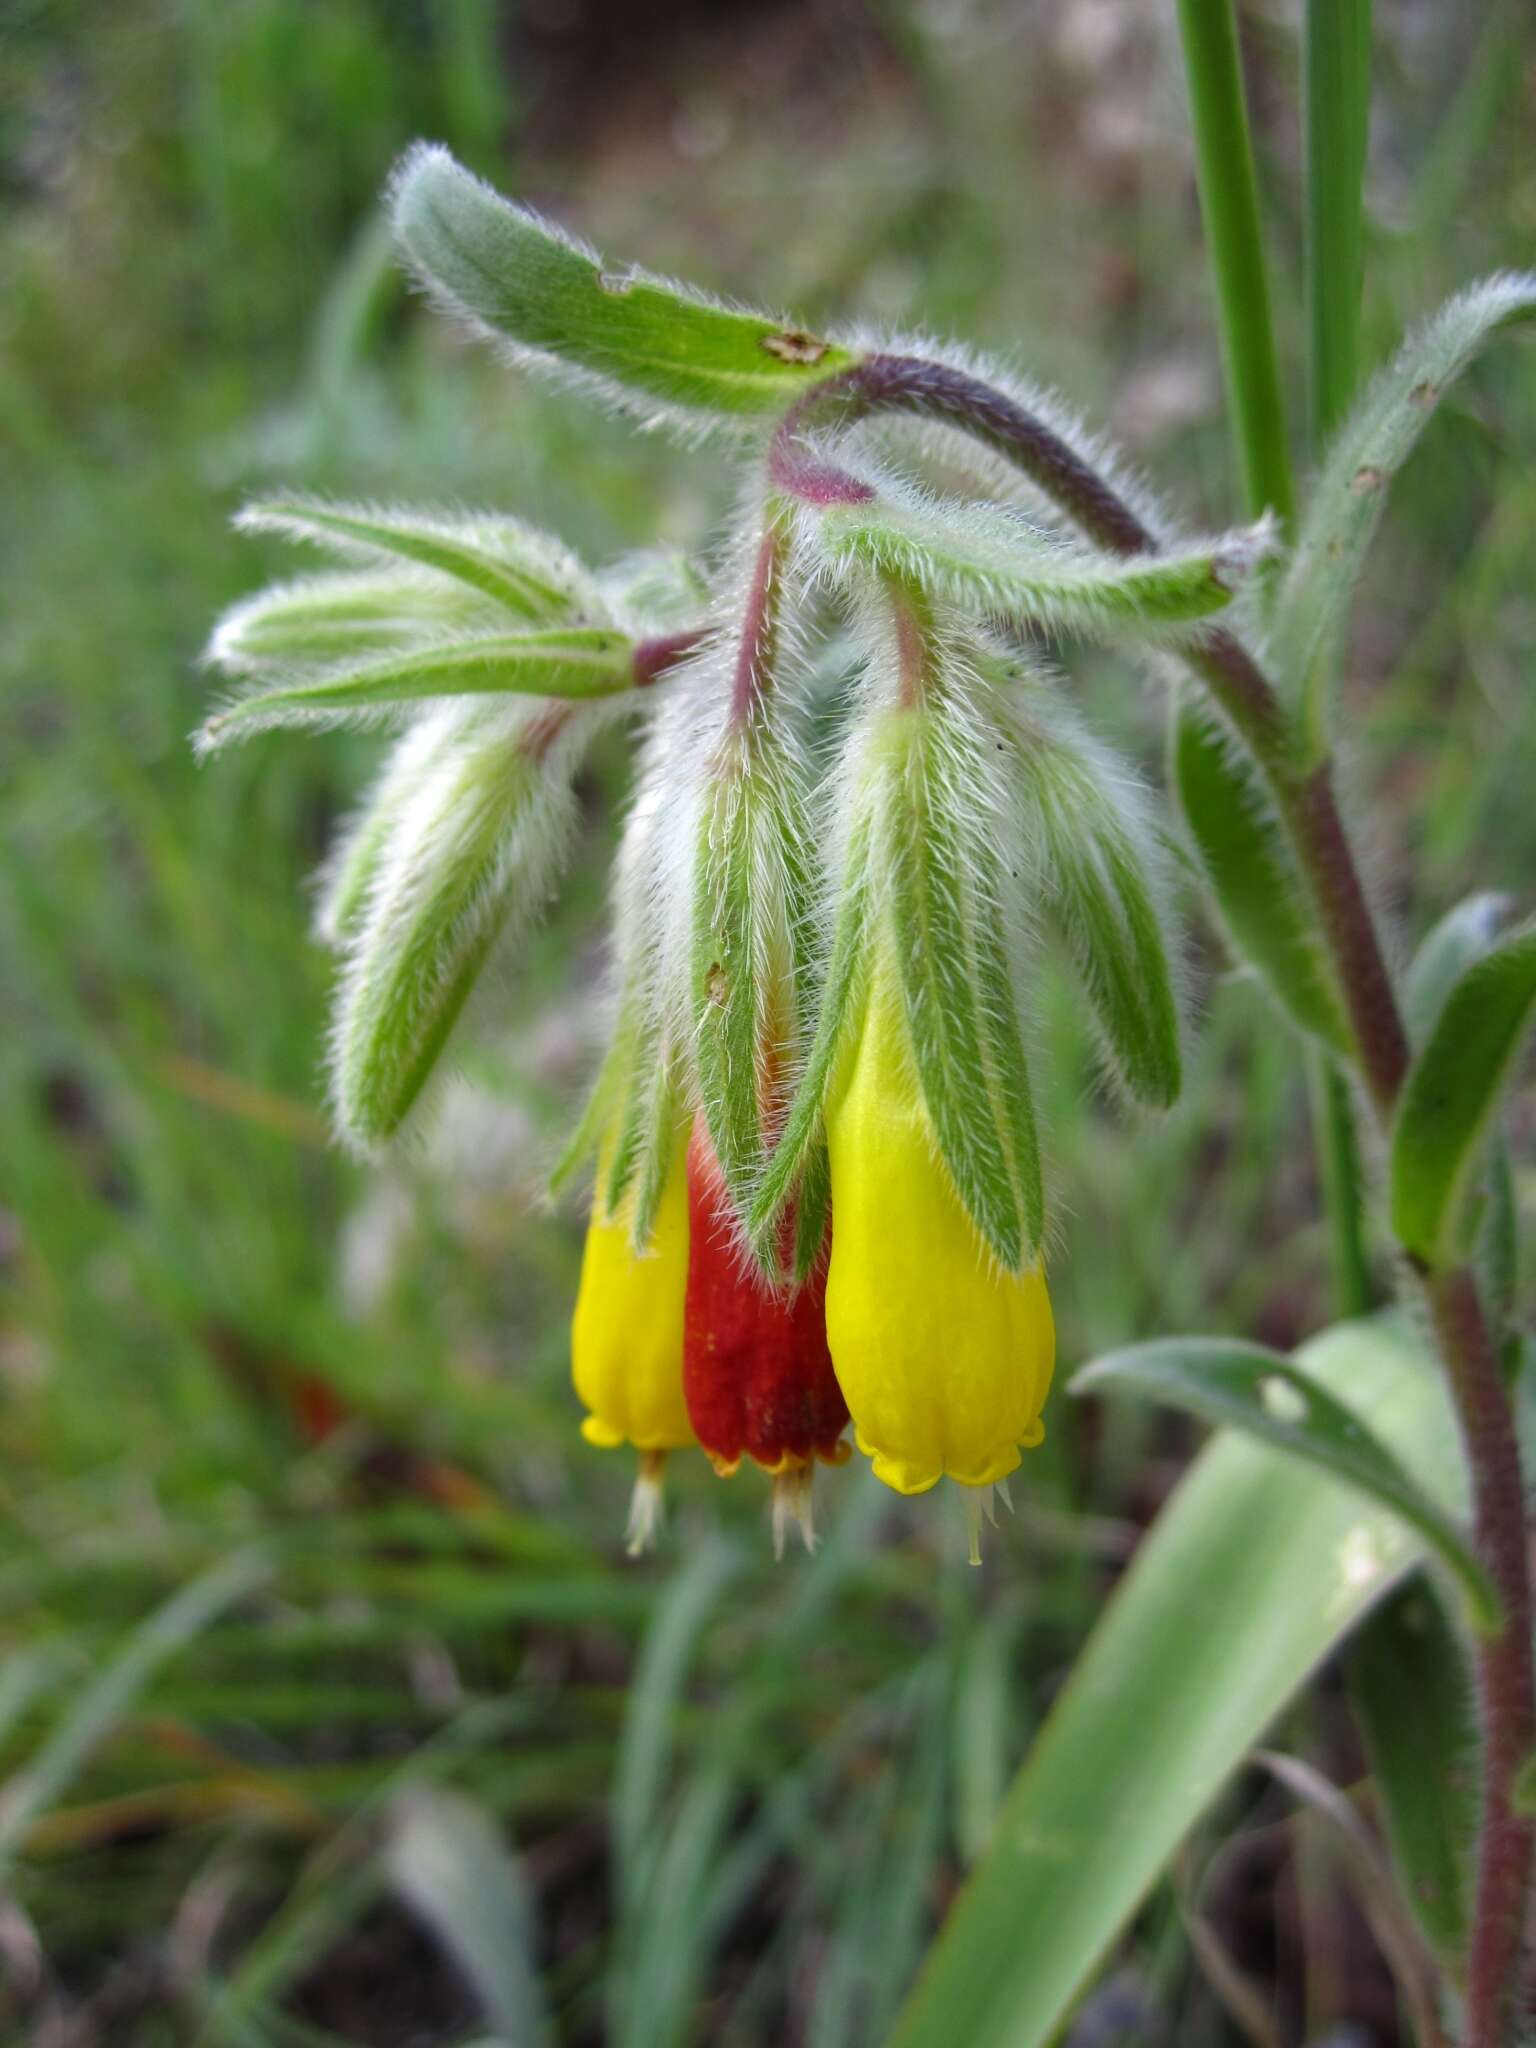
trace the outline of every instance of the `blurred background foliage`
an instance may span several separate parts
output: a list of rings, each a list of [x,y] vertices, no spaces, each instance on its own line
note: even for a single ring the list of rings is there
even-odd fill
[[[1141,1411],[1057,1408],[983,1574],[968,1573],[951,1502],[896,1502],[852,1469],[818,1482],[827,1541],[815,1561],[767,1562],[762,1485],[677,1460],[672,1535],[643,1567],[619,1555],[628,1469],[578,1443],[565,1346],[580,1219],[540,1205],[540,1179],[601,1036],[604,871],[627,770],[615,743],[585,779],[585,852],[548,928],[512,963],[426,1148],[367,1173],[328,1146],[318,1068],[328,968],[307,934],[306,880],[376,743],[274,734],[199,771],[185,742],[208,694],[196,657],[216,610],[285,564],[228,529],[242,497],[268,485],[515,508],[600,559],[649,540],[706,541],[729,488],[708,464],[498,367],[412,301],[389,267],[374,202],[396,153],[423,133],[611,251],[758,303],[969,338],[1061,388],[1203,520],[1236,512],[1172,11],[1153,0],[526,0],[9,0],[0,11],[0,1589],[0,2038],[45,2043],[811,2043],[876,2042],[1104,1593],[1191,1447],[1185,1428]],[[1509,349],[1462,388],[1395,503],[1356,626],[1347,715],[1381,893],[1401,931],[1418,930],[1471,887],[1536,887],[1535,381]],[[1051,976],[1038,995],[1063,1247],[1053,1274],[1065,1365],[1162,1329],[1230,1329],[1286,1345],[1328,1318],[1326,1266],[1297,1056],[1197,920],[1188,965],[1200,1021],[1188,1103],[1166,1123],[1128,1124],[1102,1100],[1074,992]],[[1394,1991],[1329,1846],[1256,1774],[1207,1821],[1075,2025],[1079,2044],[1244,2039],[1240,1971],[1290,2039],[1394,2041]],[[1536,257],[1536,31],[1521,0],[1379,7],[1364,336],[1371,360],[1457,282]],[[1296,20],[1282,0],[1241,10],[1288,362],[1300,361]],[[1096,714],[1159,773],[1160,711],[1111,660],[1080,665]],[[1327,1681],[1287,1735],[1346,1785],[1363,1772],[1341,1689]]]

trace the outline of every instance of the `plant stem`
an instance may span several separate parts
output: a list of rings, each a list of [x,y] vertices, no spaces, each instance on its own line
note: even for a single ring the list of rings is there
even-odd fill
[[[1460,1271],[1421,1278],[1459,1422],[1472,1481],[1475,1545],[1499,1587],[1506,1618],[1498,1634],[1479,1640],[1475,1652],[1485,1743],[1478,1886],[1468,1968],[1467,2048],[1504,2048],[1536,1833],[1512,1803],[1513,1776],[1536,1742],[1530,1641],[1531,1603],[1520,1459],[1513,1418],[1474,1276]],[[1409,1062],[1408,1038],[1374,919],[1337,803],[1329,762],[1302,774],[1294,764],[1283,710],[1263,669],[1236,636],[1218,628],[1192,634],[1180,649],[1248,745],[1268,781],[1311,894],[1349,1015],[1377,1131],[1385,1141]],[[875,356],[834,378],[799,402],[783,420],[768,457],[770,478],[792,496],[806,427],[843,425],[877,411],[904,412],[954,425],[1010,458],[1102,547],[1122,555],[1157,551],[1157,539],[1109,480],[1024,404],[952,367],[911,358]],[[820,455],[806,472],[810,503],[837,502],[854,482]]]
[[[1196,148],[1198,182],[1215,283],[1226,381],[1239,451],[1245,500],[1253,517],[1271,509],[1287,525],[1293,512],[1293,496],[1260,227],[1257,190],[1232,0],[1180,0],[1179,12]]]
[[[1370,0],[1307,0],[1304,53],[1304,116],[1306,195],[1305,277],[1308,312],[1308,380],[1310,437],[1314,456],[1352,403],[1358,378],[1358,322],[1362,275],[1362,190],[1368,126],[1370,78]],[[1346,1080],[1322,1051],[1308,1050],[1313,1139],[1332,1242],[1335,1290],[1344,1315],[1365,1314],[1373,1298],[1364,1227],[1364,1199],[1354,1105]]]
[[[1327,440],[1353,400],[1357,381],[1357,335],[1362,276],[1362,188],[1368,132],[1371,0],[1307,0],[1304,47],[1304,108],[1306,187],[1305,266],[1309,340],[1308,363],[1309,418],[1314,452]]]
[[[1503,1599],[1506,1619],[1500,1634],[1478,1644],[1477,1668],[1483,1739],[1483,1801],[1477,1853],[1476,1901],[1467,1970],[1465,2048],[1499,2048],[1509,2040],[1536,1840],[1536,1822],[1516,1811],[1510,1796],[1515,1777],[1530,1752],[1536,1717],[1531,1655],[1532,1609],[1520,1457],[1508,1395],[1475,1279],[1468,1268],[1460,1267],[1423,1280],[1441,1352],[1450,1370],[1471,1471],[1475,1528],[1480,1550]]]

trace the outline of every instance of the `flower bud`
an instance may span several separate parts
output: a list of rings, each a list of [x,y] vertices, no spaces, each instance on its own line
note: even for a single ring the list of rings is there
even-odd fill
[[[1054,1329],[1041,1266],[1009,1273],[986,1251],[943,1163],[918,1083],[898,990],[878,971],[846,1085],[827,1122],[835,1229],[826,1293],[827,1331],[839,1384],[851,1411],[858,1443],[881,1480],[903,1494],[925,1491],[945,1475],[975,1488],[1003,1480],[1044,1436],[1040,1414],[1054,1368]]]
[[[689,1258],[684,1343],[684,1378],[688,1410],[699,1441],[722,1476],[734,1472],[744,1454],[775,1476],[801,1473],[816,1459],[839,1464],[849,1453],[840,1439],[849,1415],[833,1371],[825,1327],[825,1272],[819,1269],[793,1294],[772,1289],[743,1251],[730,1209],[724,1177],[701,1120],[696,1126],[688,1155]]]

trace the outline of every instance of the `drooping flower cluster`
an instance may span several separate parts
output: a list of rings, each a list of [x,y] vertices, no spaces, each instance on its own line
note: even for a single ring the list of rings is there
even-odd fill
[[[1101,493],[1066,429],[966,364],[822,339],[600,261],[427,149],[408,158],[394,189],[396,236],[434,295],[531,359],[663,417],[736,429],[747,468],[738,530],[712,574],[656,556],[599,575],[517,522],[287,501],[247,517],[338,553],[350,566],[279,586],[235,609],[216,632],[210,658],[245,686],[204,728],[205,744],[269,724],[379,718],[404,729],[328,871],[319,928],[343,953],[331,1072],[339,1127],[364,1148],[389,1140],[411,1111],[487,960],[548,895],[569,835],[573,768],[603,720],[630,712],[645,728],[613,889],[616,1007],[612,1047],[559,1178],[595,1157],[595,1184],[573,1332],[573,1369],[588,1441],[640,1454],[632,1546],[655,1527],[665,1455],[697,1443],[723,1475],[749,1460],[774,1476],[776,1525],[809,1528],[810,1471],[848,1456],[847,1426],[883,1481],[907,1494],[953,1478],[979,1507],[1041,1437],[1055,1342],[1043,1267],[1048,1214],[1028,1055],[1029,992],[1041,937],[1055,929],[1073,955],[1109,1071],[1137,1102],[1164,1107],[1179,1090],[1179,1034],[1160,840],[1134,776],[1086,733],[1044,651],[1051,640],[1187,635],[1228,605],[1260,550],[1254,535],[1190,544]]]

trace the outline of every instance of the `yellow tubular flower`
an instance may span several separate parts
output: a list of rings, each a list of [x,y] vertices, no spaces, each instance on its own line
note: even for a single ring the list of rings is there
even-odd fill
[[[683,1332],[688,1263],[688,1206],[685,1144],[675,1142],[650,1246],[637,1256],[630,1241],[628,1200],[611,1216],[594,1197],[572,1330],[573,1376],[576,1392],[589,1411],[581,1430],[588,1442],[607,1449],[628,1443],[643,1453],[659,1453],[695,1443],[683,1392]],[[603,1182],[606,1159],[599,1165],[598,1186]]]
[[[940,1157],[912,1063],[899,993],[877,974],[844,1091],[828,1120],[833,1229],[825,1312],[832,1358],[863,1451],[872,1458],[876,1476],[901,1493],[921,1493],[945,1476],[975,1488],[1003,1480],[1044,1436],[1040,1414],[1054,1371],[1054,1329],[1046,1284],[1039,1268],[1017,1275],[1000,1272],[984,1250]]]

